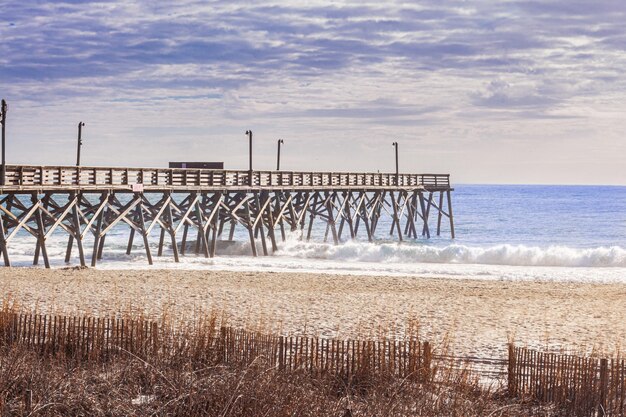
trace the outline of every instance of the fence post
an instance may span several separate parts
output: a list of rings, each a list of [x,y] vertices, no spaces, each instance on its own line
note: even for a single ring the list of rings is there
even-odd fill
[[[158,326],[157,322],[151,322],[151,333],[153,354],[156,358],[159,348],[159,337]]]
[[[516,362],[515,347],[513,343],[509,343],[508,348],[508,371],[507,375],[508,381],[508,388],[509,396],[513,397],[517,394],[515,368],[516,370]]]
[[[607,404],[608,378],[608,359],[604,358],[600,360],[600,400],[598,406],[598,410],[597,415],[601,417],[606,416]]]
[[[281,372],[284,368],[284,360],[283,356],[284,348],[284,337],[282,336],[280,336],[278,340],[279,344],[279,370],[281,370]]]
[[[226,348],[227,350],[226,344],[227,330],[225,326],[221,326],[220,329],[220,343],[221,363],[225,363],[226,361]]]
[[[432,355],[430,343],[426,340],[423,344],[423,368],[422,375],[424,381],[428,381],[431,376],[431,367]]]
[[[25,412],[29,414],[32,410],[32,390],[28,389],[26,389],[24,394],[24,398]]]

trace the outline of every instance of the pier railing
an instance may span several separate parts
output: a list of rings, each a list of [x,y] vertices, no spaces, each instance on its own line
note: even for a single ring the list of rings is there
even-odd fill
[[[362,187],[424,187],[428,189],[446,189],[450,187],[449,174],[408,174],[376,173],[320,172],[263,171],[191,169],[110,167],[7,165],[6,172],[5,188],[46,187],[94,187],[127,188],[136,185],[153,188],[228,187]]]

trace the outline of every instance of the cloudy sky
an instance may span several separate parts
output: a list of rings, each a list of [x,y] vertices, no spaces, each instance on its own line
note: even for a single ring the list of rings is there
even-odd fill
[[[393,171],[393,141],[399,141],[401,172],[449,172],[456,183],[496,183],[626,184],[626,2],[621,0],[495,1],[344,2],[340,1],[178,1],[173,5],[153,1],[117,2],[0,0],[0,96],[8,101],[8,163],[71,164],[75,161],[76,123],[85,121],[82,162],[91,165],[165,166],[169,160],[224,161],[227,168],[247,168],[247,128],[254,131],[255,169],[274,169],[277,138],[285,138],[281,164],[285,170]]]

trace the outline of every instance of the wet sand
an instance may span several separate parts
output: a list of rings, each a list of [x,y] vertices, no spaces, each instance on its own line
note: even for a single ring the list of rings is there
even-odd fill
[[[451,338],[453,354],[459,355],[503,356],[509,339],[521,345],[571,350],[588,350],[592,348],[613,352],[626,342],[626,285],[540,282],[526,282],[435,279],[428,278],[355,276],[297,273],[187,271],[177,270],[95,270],[9,268],[0,270],[0,297],[5,303],[15,301],[26,311],[90,314],[96,316],[139,312],[157,318],[164,314],[187,320],[212,310],[223,312],[231,325],[253,327],[290,334],[313,334],[342,337],[402,336],[410,322],[418,320],[422,337],[440,345],[445,337]]]

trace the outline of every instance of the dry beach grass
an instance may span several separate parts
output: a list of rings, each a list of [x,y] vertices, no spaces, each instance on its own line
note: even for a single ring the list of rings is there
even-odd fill
[[[47,357],[25,346],[9,347],[0,345],[0,414],[4,416],[36,415],[43,416],[76,415],[105,416],[253,416],[414,416],[545,416],[566,415],[550,407],[510,400],[500,392],[485,390],[461,373],[448,372],[446,383],[416,382],[380,375],[354,380],[347,380],[331,375],[317,375],[304,372],[285,372],[254,364],[246,366],[228,365],[203,366],[182,355],[164,357],[152,356],[145,359],[123,353],[104,363],[79,361],[61,354]]]
[[[175,326],[172,318],[163,316],[158,324],[135,321],[123,314],[120,321],[105,324],[111,332],[104,333],[104,322],[84,322],[64,318],[50,327],[47,339],[38,317],[17,315],[17,304],[5,301],[0,312],[0,416],[23,415],[91,415],[114,416],[130,415],[285,416],[463,416],[536,416],[563,415],[562,410],[530,401],[508,398],[503,387],[486,388],[464,368],[451,367],[427,354],[427,344],[413,344],[414,348],[382,357],[370,349],[373,345],[358,344],[356,357],[354,342],[343,351],[344,344],[332,344],[330,367],[328,360],[328,347],[304,352],[307,359],[295,366],[284,366],[291,361],[273,363],[274,354],[282,349],[258,350],[258,354],[248,355],[250,343],[283,342],[283,338],[268,339],[255,333],[237,331],[224,338],[229,331],[218,327],[222,316],[217,312]],[[335,348],[353,355],[335,367]],[[415,343],[418,334],[408,334]],[[238,342],[230,338],[237,335],[241,336]],[[48,325],[54,323],[49,316]]]

